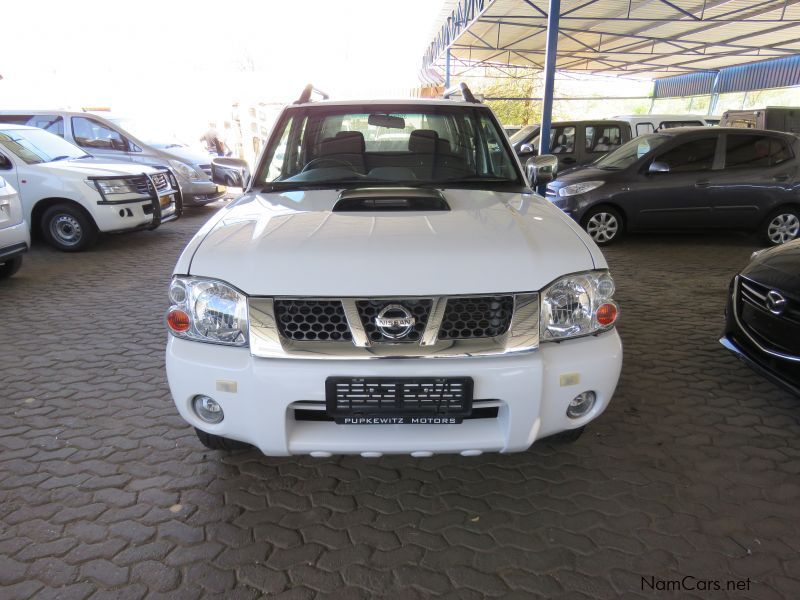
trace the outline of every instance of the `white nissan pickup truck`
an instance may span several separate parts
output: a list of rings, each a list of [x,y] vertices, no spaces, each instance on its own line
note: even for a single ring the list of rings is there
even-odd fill
[[[268,455],[403,454],[422,457],[439,454],[525,451],[536,440],[556,434],[571,440],[608,406],[618,381],[622,358],[613,281],[602,253],[577,224],[530,189],[529,178],[545,184],[555,173],[555,157],[533,158],[524,172],[493,112],[462,86],[463,100],[311,101],[312,87],[281,113],[252,177],[240,161],[218,158],[212,166],[216,183],[244,188],[244,194],[209,220],[192,239],[179,259],[169,288],[167,374],[176,408],[208,448],[225,450],[252,444]]]

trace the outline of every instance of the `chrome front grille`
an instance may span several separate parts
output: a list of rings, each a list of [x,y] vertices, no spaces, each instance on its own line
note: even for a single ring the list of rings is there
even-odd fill
[[[170,186],[169,180],[165,173],[158,172],[148,177],[146,176],[140,176],[133,178],[136,184],[137,192],[143,195],[151,195],[150,180],[154,184],[158,192],[161,192],[168,189]]]
[[[800,303],[781,295],[785,301],[776,315],[774,304],[770,304],[769,295],[779,292],[771,288],[744,278],[740,277],[738,283],[737,312],[739,316],[741,325],[765,347],[781,353],[787,353],[794,356],[800,356]]]
[[[513,294],[462,296],[367,298],[249,298],[251,350],[254,356],[292,358],[449,357],[501,354],[536,349],[539,342],[539,295],[535,292]],[[392,319],[402,314],[402,324],[397,327]],[[392,325],[387,327],[387,317]]]

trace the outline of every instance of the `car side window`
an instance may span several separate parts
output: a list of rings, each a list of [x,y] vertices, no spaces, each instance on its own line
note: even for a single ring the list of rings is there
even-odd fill
[[[82,117],[72,117],[73,136],[77,145],[85,148],[124,151],[129,151],[129,141],[118,132],[103,124],[93,119]]]
[[[8,157],[1,153],[0,154],[0,170],[5,171],[13,169],[13,165]]]
[[[620,128],[616,126],[599,126],[587,126],[585,137],[585,149],[589,152],[600,152],[605,153],[615,149],[620,146],[621,136]]]
[[[63,118],[59,116],[50,114],[38,114],[34,115],[26,114],[19,114],[17,115],[0,115],[0,122],[4,123],[30,126],[40,128],[63,138],[64,134],[64,127]]]
[[[641,123],[636,123],[636,135],[638,136],[654,132],[654,125],[650,122],[645,122]]]
[[[687,120],[683,121],[665,121],[661,122],[658,128],[659,130],[666,129],[676,128],[680,127],[701,126],[704,124],[700,121],[696,120]]]
[[[782,140],[768,136],[749,134],[728,134],[726,138],[725,169],[759,168],[776,166],[790,159],[791,153],[786,143]]]
[[[680,145],[656,157],[655,161],[665,163],[669,168],[670,173],[707,171],[712,170],[717,142],[717,137],[709,137],[694,140]]]
[[[568,154],[574,152],[575,146],[575,126],[560,126],[552,129],[551,134],[550,152],[553,154]]]

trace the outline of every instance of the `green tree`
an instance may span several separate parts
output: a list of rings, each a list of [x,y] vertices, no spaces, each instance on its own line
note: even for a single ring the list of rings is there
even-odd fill
[[[523,99],[540,96],[540,84],[539,77],[534,78],[505,78],[492,80],[482,87],[481,93],[486,97],[521,98],[520,100],[487,100],[486,102],[494,111],[503,125],[516,125],[521,126],[537,122],[541,119],[541,102]]]

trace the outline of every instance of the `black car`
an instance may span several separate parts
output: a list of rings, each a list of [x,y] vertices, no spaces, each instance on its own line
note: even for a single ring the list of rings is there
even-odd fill
[[[627,122],[616,120],[594,120],[590,121],[569,121],[553,122],[551,126],[550,142],[550,153],[558,158],[559,168],[564,169],[591,163],[606,154],[616,149],[631,139],[631,128]],[[528,125],[509,137],[512,147],[523,164],[530,158],[538,154],[540,125]]]
[[[726,312],[726,328],[720,342],[756,369],[764,373],[800,396],[800,239],[780,247],[755,253],[752,262],[732,280]]]
[[[624,231],[695,228],[699,229],[722,228],[758,231],[766,244],[778,245],[797,238],[800,233],[800,138],[787,133],[729,128],[689,127],[670,129],[637,137],[586,167],[565,172],[547,186],[547,198],[578,221],[599,245],[608,244],[618,239]]]

